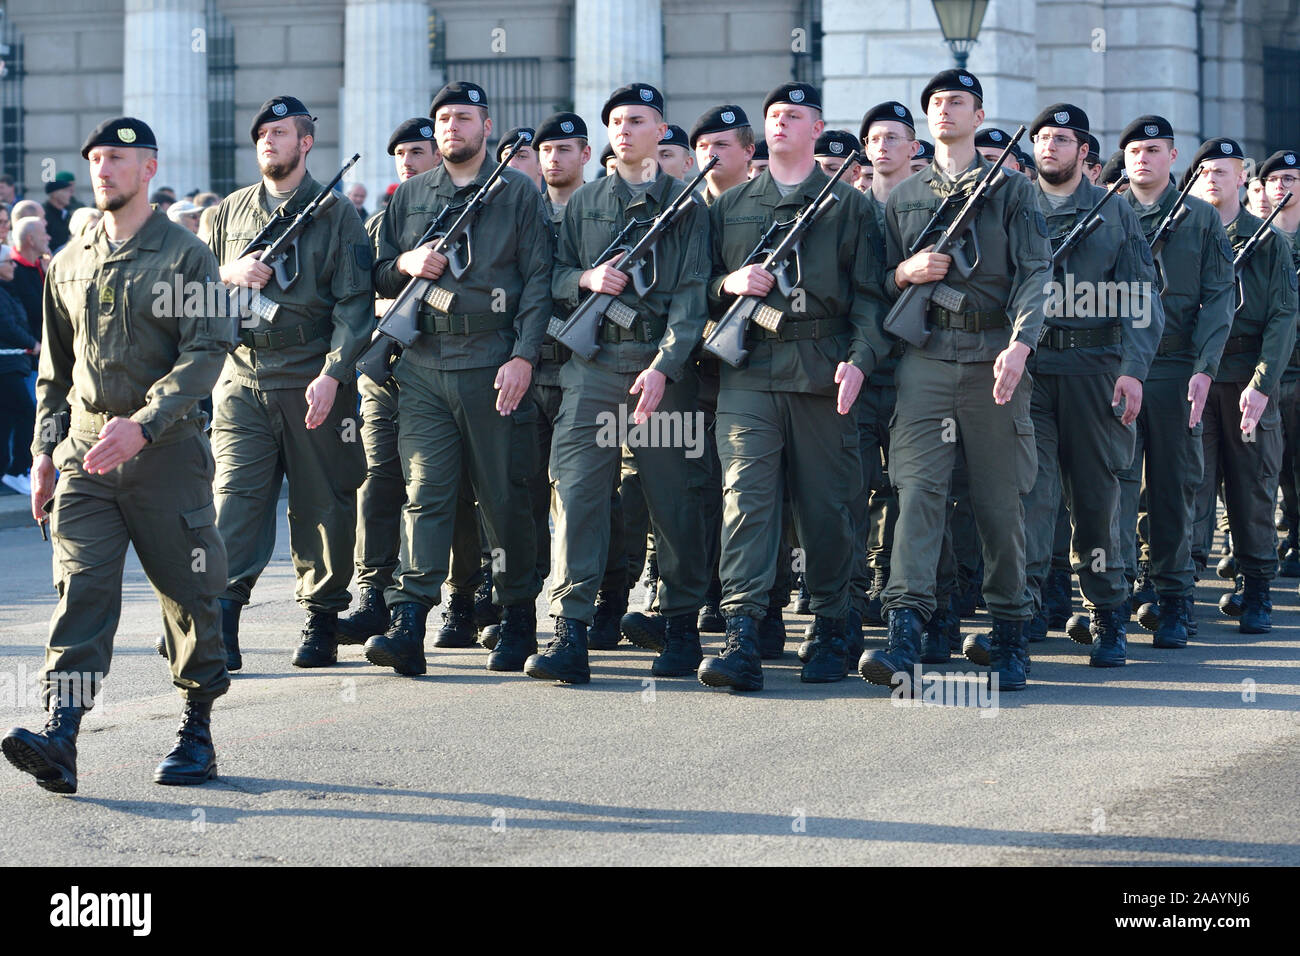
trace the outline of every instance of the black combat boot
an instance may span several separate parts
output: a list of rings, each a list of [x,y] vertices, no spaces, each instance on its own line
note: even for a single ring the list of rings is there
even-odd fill
[[[1090,612],[1085,611],[1080,613],[1072,614],[1066,626],[1066,633],[1069,638],[1077,643],[1085,645],[1091,645],[1093,638],[1091,627],[1092,623]]]
[[[1243,611],[1239,620],[1239,633],[1248,634],[1263,634],[1271,631],[1271,606],[1269,581],[1261,577],[1244,576]]]
[[[462,593],[452,591],[446,611],[442,615],[443,625],[438,631],[433,642],[434,647],[447,648],[465,648],[473,646],[478,638],[474,622],[474,597],[472,593]]]
[[[725,633],[726,620],[720,609],[720,604],[722,597],[720,580],[715,577],[711,583],[703,605],[699,612],[697,623],[698,631],[702,633]]]
[[[889,573],[888,568],[872,568],[872,582],[868,591],[868,602],[863,615],[863,623],[872,626],[885,626],[883,607],[883,592],[887,585]]]
[[[1139,561],[1139,570],[1137,580],[1134,582],[1130,600],[1130,608],[1134,613],[1145,604],[1156,601],[1157,596],[1154,584],[1151,580],[1149,573],[1149,563],[1145,561]]]
[[[1149,631],[1155,631],[1160,625],[1161,613],[1159,597],[1157,599],[1143,604],[1137,610],[1136,618],[1139,625]]]
[[[1300,531],[1293,529],[1288,532],[1287,537],[1282,545],[1278,572],[1279,576],[1289,578],[1300,578]]]
[[[956,609],[960,618],[969,618],[975,615],[979,601],[979,581],[972,578],[963,581],[959,579],[959,584],[956,596]]]
[[[242,669],[242,657],[239,645],[239,620],[243,605],[233,600],[220,599],[222,637],[227,659],[227,670],[232,672]]]
[[[1175,649],[1185,647],[1189,638],[1185,624],[1185,601],[1181,595],[1161,595],[1158,604],[1158,621],[1154,629],[1153,646],[1157,648]]]
[[[1052,569],[1046,579],[1043,598],[1046,609],[1049,629],[1059,630],[1065,627],[1072,612],[1073,586],[1071,572],[1067,569]],[[1030,641],[1034,639],[1031,634]]]
[[[894,673],[904,673],[911,679],[913,668],[917,662],[922,630],[920,618],[914,608],[896,607],[888,612],[889,626],[887,644],[884,649],[869,649],[862,656],[858,664],[858,670],[863,679],[875,684],[892,687]]]
[[[961,618],[954,606],[950,605],[945,617],[944,632],[947,636],[950,653],[961,653],[963,641],[961,630]]]
[[[705,686],[730,689],[738,691],[760,691],[763,687],[763,677],[758,642],[758,629],[755,620],[747,615],[737,614],[728,617],[724,646],[719,656],[705,660],[698,669],[697,678]]]
[[[811,613],[810,608],[811,597],[806,585],[805,575],[802,573],[797,574],[797,584],[798,586],[796,604],[796,613],[805,615]]]
[[[211,735],[210,725],[212,701],[201,702],[186,700],[176,745],[157,767],[154,776],[154,782],[163,785],[198,785],[216,777],[217,771],[215,751]]]
[[[700,639],[697,615],[688,613],[669,617],[666,622],[663,650],[652,664],[652,674],[657,677],[688,677],[696,673],[704,659]]]
[[[990,666],[993,633],[989,632],[977,632],[966,637],[963,643],[963,654],[971,662],[981,666]]]
[[[630,642],[638,647],[658,653],[663,652],[668,620],[663,615],[652,612],[630,612],[623,615],[619,626],[622,634]]]
[[[393,668],[397,673],[406,676],[414,676],[426,673],[427,666],[424,651],[428,608],[416,602],[401,602],[390,607],[390,626],[385,634],[373,636],[365,644],[365,657],[376,666]]]
[[[836,682],[843,679],[847,669],[847,660],[846,620],[817,615],[815,619],[815,633],[810,658],[802,667],[800,676],[801,682],[814,683]]]
[[[1098,609],[1092,615],[1091,631],[1094,638],[1090,653],[1090,665],[1096,667],[1117,667],[1126,665],[1126,632],[1128,617],[1128,608],[1121,607],[1105,611]]]
[[[786,632],[782,608],[778,605],[768,606],[764,619],[756,623],[758,649],[762,660],[776,660],[783,656],[786,637]]]
[[[856,667],[857,661],[865,650],[865,640],[863,634],[862,614],[853,608],[848,613],[846,625],[846,674]]]
[[[487,564],[481,569],[479,582],[476,586],[473,598],[474,603],[472,620],[476,631],[480,631],[489,626],[499,624],[502,619],[502,608],[492,602],[493,581],[491,565]]]
[[[331,666],[337,662],[337,612],[313,612],[309,611],[302,632],[302,641],[295,651],[292,661],[293,666],[303,668],[313,668]]]
[[[1024,636],[1028,642],[1042,642],[1047,640],[1049,626],[1047,609],[1041,606],[1038,611],[1025,623]]]
[[[579,621],[567,618],[555,618],[554,636],[543,652],[530,656],[524,666],[525,675],[535,679],[556,681],[573,684],[584,684],[590,681],[587,641],[587,626]]]
[[[363,645],[368,638],[386,632],[390,619],[382,591],[377,588],[363,586],[360,590],[358,605],[352,613],[338,619],[338,637],[337,641],[339,645]]]
[[[1233,591],[1222,596],[1218,603],[1221,613],[1228,617],[1237,618],[1241,617],[1244,609],[1243,586],[1243,580],[1240,576],[1235,579]]]
[[[535,606],[531,603],[507,606],[503,610],[501,623],[493,626],[497,629],[497,639],[485,665],[489,671],[521,672],[528,658],[538,652]]]
[[[589,650],[612,650],[619,646],[622,636],[620,631],[621,623],[628,612],[628,591],[621,586],[612,591],[602,590],[598,593],[594,608],[593,624],[588,631],[587,644]]]
[[[924,664],[935,664],[946,663],[951,660],[951,650],[949,642],[948,610],[941,612],[937,609],[923,627],[919,649],[919,661]]]
[[[1195,639],[1198,632],[1196,613],[1195,592],[1189,592],[1184,596],[1185,606],[1185,626],[1189,639]]]
[[[0,749],[14,767],[35,777],[39,786],[51,792],[63,794],[77,793],[76,758],[76,740],[84,712],[84,708],[51,706],[49,716],[43,730],[35,733],[22,728],[12,728],[0,742]]]
[[[990,685],[993,673],[997,675],[999,691],[1018,691],[1026,688],[1028,652],[1028,641],[1025,631],[1026,622],[994,618],[990,640]]]

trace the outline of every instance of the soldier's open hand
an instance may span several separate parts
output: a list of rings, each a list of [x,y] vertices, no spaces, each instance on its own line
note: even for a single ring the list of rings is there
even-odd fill
[[[306,399],[308,403],[308,411],[305,417],[305,424],[308,429],[315,429],[325,422],[333,406],[339,382],[327,374],[322,374],[312,381],[306,389]]]
[[[43,510],[53,496],[56,478],[56,472],[50,454],[40,454],[34,459],[31,469],[31,505],[33,518],[40,525],[49,519]]]
[[[1200,423],[1208,394],[1208,390],[1212,381],[1209,375],[1204,373],[1198,373],[1193,375],[1189,381],[1187,399],[1191,405],[1189,420],[1189,428],[1193,428]]]
[[[532,366],[527,360],[521,357],[513,357],[498,370],[494,385],[498,392],[496,407],[501,416],[508,416],[514,412],[527,390],[531,380]]]
[[[734,295],[764,297],[770,292],[775,283],[775,277],[771,272],[758,265],[748,265],[729,274],[724,281],[723,290]]]
[[[115,416],[100,430],[96,444],[88,451],[83,462],[83,467],[88,474],[106,474],[133,458],[147,443],[139,424],[128,418]]]
[[[842,415],[847,414],[852,408],[860,391],[865,376],[861,369],[849,362],[841,362],[837,367],[834,380],[839,386],[837,401],[837,412]]]
[[[443,274],[448,262],[447,257],[435,251],[430,243],[401,254],[396,261],[397,270],[407,276],[436,280]]]
[[[994,365],[995,380],[993,388],[993,394],[996,404],[1005,405],[1010,401],[1023,375],[1026,361],[1031,349],[1023,342],[1013,342],[997,356]]]
[[[910,284],[920,285],[941,280],[945,277],[952,262],[951,256],[945,254],[932,252],[933,246],[929,246],[898,264],[894,272],[895,284],[901,289]]]
[[[260,261],[256,254],[249,254],[220,267],[220,276],[223,282],[229,285],[258,289],[263,288],[273,276],[272,270]]]
[[[1124,401],[1124,411],[1121,417],[1122,424],[1127,425],[1135,421],[1141,409],[1143,397],[1143,390],[1142,383],[1132,376],[1119,376],[1116,381],[1112,399],[1112,407],[1119,407],[1120,403]]]
[[[1242,391],[1239,401],[1239,408],[1242,413],[1240,428],[1244,435],[1250,435],[1255,429],[1267,406],[1269,399],[1268,395],[1257,390],[1252,387],[1248,386]]]
[[[666,384],[666,375],[655,369],[646,369],[640,373],[629,390],[630,395],[640,393],[641,396],[633,413],[634,424],[641,424],[647,421],[649,417],[657,408],[662,399]]]
[[[629,275],[613,267],[613,263],[617,257],[611,257],[610,259],[585,272],[580,276],[579,285],[596,293],[619,295],[627,285]]]

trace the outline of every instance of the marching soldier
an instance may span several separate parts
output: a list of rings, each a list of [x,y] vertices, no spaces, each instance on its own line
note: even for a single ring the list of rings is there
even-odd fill
[[[1218,370],[1206,399],[1202,437],[1205,467],[1197,498],[1194,558],[1213,534],[1216,476],[1221,476],[1236,565],[1244,580],[1239,631],[1254,635],[1271,631],[1270,581],[1276,576],[1278,564],[1274,518],[1283,441],[1278,399],[1281,376],[1294,351],[1297,319],[1297,281],[1290,253],[1281,237],[1269,230],[1239,269],[1236,307]],[[1190,165],[1197,178],[1192,193],[1215,207],[1236,255],[1263,225],[1240,205],[1239,190],[1245,183],[1244,154],[1236,140],[1221,136],[1204,143]]]
[[[355,579],[359,589],[358,607],[350,616],[338,619],[339,644],[364,644],[369,637],[385,632],[391,619],[384,601],[384,591],[391,586],[400,548],[400,522],[405,493],[397,435],[398,390],[395,378],[380,386],[363,376],[359,381],[362,423],[361,434],[367,462],[367,475],[357,494],[358,519],[356,540]],[[414,117],[400,124],[389,139],[387,153],[394,156],[399,183],[435,167],[440,158],[433,136],[432,121],[427,117]],[[377,244],[379,230],[386,210],[379,210],[364,224],[373,244]],[[383,314],[391,300],[377,299],[376,314]],[[475,546],[474,559],[477,567],[478,550]]]
[[[707,224],[705,211],[696,205],[663,236],[656,249],[653,286],[642,299],[628,286],[629,275],[613,267],[614,256],[597,261],[629,219],[648,220],[662,212],[686,187],[657,167],[657,148],[665,132],[663,95],[651,85],[634,83],[615,90],[601,111],[615,154],[615,172],[578,189],[565,207],[552,288],[558,306],[572,310],[587,293],[611,294],[636,314],[629,329],[606,319],[599,329],[600,348],[590,361],[575,353],[561,369],[562,402],[552,443],[550,470],[555,496],[555,577],[551,594],[551,615],[556,618],[554,640],[526,663],[525,672],[533,678],[583,684],[590,680],[587,637],[609,546],[610,492],[618,478],[628,402],[635,401],[634,423],[654,425],[652,414],[695,419],[697,383],[690,357],[704,326],[707,270]],[[642,485],[655,533],[659,568],[659,611],[653,621],[663,648],[652,669],[656,676],[683,676],[692,672],[702,655],[696,619],[708,582],[698,501],[707,476],[702,457],[687,457],[688,449],[649,443],[631,449],[639,471],[655,479]]]
[[[1232,316],[1232,249],[1216,211],[1201,199],[1187,197],[1185,219],[1163,246],[1156,263],[1166,324],[1143,389],[1132,464],[1121,473],[1120,523],[1127,577],[1135,581],[1139,566],[1135,535],[1142,487],[1146,488],[1148,567],[1160,605],[1160,624],[1154,640],[1156,647],[1185,646],[1194,584],[1191,544],[1195,499],[1203,474],[1202,416],[1210,384],[1216,374]],[[1171,126],[1165,118],[1148,114],[1132,121],[1119,136],[1130,186],[1126,195],[1150,243],[1173,207],[1180,192],[1170,181],[1170,169],[1177,155]],[[1091,651],[1096,666],[1122,666],[1126,660],[1124,643]]]
[[[1046,226],[1029,181],[1014,175],[985,203],[973,227],[979,234],[981,261],[969,278],[950,271],[951,257],[926,250],[907,255],[915,243],[931,239],[921,234],[944,196],[968,194],[991,165],[976,152],[975,134],[984,118],[979,79],[964,70],[947,70],[933,78],[922,92],[921,101],[937,144],[934,164],[892,190],[887,206],[888,246],[886,292],[896,297],[908,286],[941,280],[966,297],[970,311],[955,313],[931,304],[928,319],[931,336],[923,348],[907,347],[896,371],[897,403],[890,439],[891,476],[899,495],[899,515],[885,601],[890,623],[886,650],[867,650],[859,663],[859,673],[870,682],[890,686],[897,672],[909,672],[917,662],[922,624],[935,612],[935,580],[947,517],[949,486],[959,444],[969,474],[970,496],[984,550],[984,598],[994,621],[989,661],[1005,691],[1024,688],[1027,654],[1023,625],[1032,613],[1025,586],[1024,522],[1020,495],[1029,491],[1037,473],[1030,405],[1032,382],[1018,388],[1041,329],[1050,252]]]
[[[1119,529],[1115,522],[1120,496],[1119,474],[1132,461],[1135,422],[1142,406],[1142,386],[1164,328],[1163,311],[1153,289],[1155,275],[1150,249],[1128,204],[1114,197],[1100,211],[1103,223],[1070,249],[1054,270],[1044,332],[1028,368],[1033,375],[1031,406],[1038,466],[1033,489],[1024,497],[1027,577],[1040,639],[1047,633],[1045,584],[1050,570],[1062,491],[1074,521],[1072,560],[1091,619],[1088,633],[1070,635],[1093,646],[1091,661],[1101,667],[1125,644],[1129,607]],[[1058,103],[1044,109],[1030,127],[1039,174],[1035,190],[1050,233],[1058,245],[1086,219],[1106,192],[1085,180],[1082,161],[1088,148],[1089,121],[1085,111],[1071,104]],[[1073,290],[1093,289],[1096,307],[1075,308]],[[1106,288],[1124,288],[1124,299],[1106,297]]]
[[[866,553],[871,575],[869,599],[863,614],[864,622],[876,626],[884,625],[882,598],[889,575],[889,558],[897,515],[897,499],[889,479],[887,470],[889,427],[896,400],[894,373],[898,363],[899,349],[891,349],[889,355],[882,357],[868,377],[859,400],[860,453],[863,461],[865,486],[869,490],[867,535],[858,537],[859,551]],[[875,169],[868,204],[882,237],[886,234],[885,209],[889,196],[900,183],[912,175],[911,157],[918,148],[913,115],[905,105],[896,101],[888,101],[875,106],[865,114],[860,129],[860,138],[868,159]]]
[[[51,716],[41,733],[12,728],[0,744],[7,759],[52,793],[76,793],[76,743],[80,724],[109,670],[121,608],[123,564],[130,544],[161,599],[172,680],[186,703],[177,745],[157,769],[154,779],[159,784],[201,784],[217,774],[210,725],[212,702],[229,688],[217,598],[225,586],[226,552],[214,526],[212,495],[213,462],[198,401],[210,394],[231,344],[232,321],[179,308],[181,289],[161,300],[152,287],[160,276],[218,291],[216,259],[199,240],[148,205],[148,185],[158,169],[154,132],[138,118],[122,117],[102,122],[85,141],[80,154],[89,160],[97,208],[104,212],[102,226],[73,239],[51,263],[44,285],[43,347],[40,355],[31,508],[36,522],[50,520],[59,603],[52,620],[40,680],[42,701]]]
[[[458,279],[448,269],[448,258],[419,241],[434,217],[453,204],[465,202],[483,187],[494,167],[486,161],[486,139],[492,129],[486,93],[474,83],[453,81],[437,93],[430,108],[442,164],[399,185],[381,226],[375,270],[378,294],[395,297],[414,276],[429,279],[454,296],[454,311],[445,314],[421,304],[418,340],[404,351],[393,373],[399,384],[399,446],[407,487],[398,570],[386,597],[391,617],[389,630],[366,642],[366,659],[406,676],[427,671],[423,647],[428,609],[439,603],[448,563],[460,485],[468,478],[478,498],[490,547],[501,559],[492,576],[497,603],[503,608],[502,624],[487,666],[493,670],[519,670],[536,645],[535,601],[541,582],[537,579],[535,534],[528,485],[535,472],[537,408],[528,390],[551,307],[549,292],[553,245],[540,192],[525,174],[504,169],[500,191],[483,206],[473,225],[467,268]]]
[[[802,238],[800,284],[790,297],[775,285],[775,275],[747,258],[773,221],[788,221],[819,195],[830,179],[817,165],[813,150],[823,127],[819,91],[805,83],[787,83],[770,92],[763,105],[771,165],[760,176],[723,194],[711,207],[713,274],[709,287],[711,301],[722,312],[736,296],[756,296],[785,315],[778,332],[752,327],[753,345],[744,368],[723,365],[717,412],[718,449],[724,476],[724,527],[720,565],[727,630],[723,652],[699,666],[698,680],[709,686],[756,692],[763,684],[757,622],[766,612],[777,571],[782,489],[788,490],[799,540],[806,546],[805,578],[816,618],[813,643],[800,675],[805,682],[838,682],[848,670],[850,585],[855,547],[854,501],[863,495],[854,404],[866,375],[890,349],[879,327],[885,305],[879,282],[882,243],[865,197],[846,182],[834,187],[839,200]]]
[[[348,607],[355,537],[355,493],[364,478],[365,460],[356,421],[355,362],[374,325],[370,277],[371,245],[353,204],[337,201],[299,237],[295,257],[296,279],[288,290],[270,282],[274,273],[247,246],[275,216],[287,223],[319,195],[323,187],[308,174],[305,163],[314,142],[315,122],[299,99],[279,95],[263,104],[249,127],[263,181],[236,191],[222,201],[212,222],[209,244],[221,263],[221,278],[227,285],[255,289],[278,306],[274,323],[259,317],[240,328],[238,348],[230,355],[214,397],[213,450],[215,455],[217,525],[229,554],[228,588],[222,598],[222,627],[231,671],[242,665],[237,633],[240,613],[274,550],[278,489],[288,475],[290,544],[297,576],[296,597],[308,615],[292,664],[298,667],[322,667],[336,663],[337,615]]]

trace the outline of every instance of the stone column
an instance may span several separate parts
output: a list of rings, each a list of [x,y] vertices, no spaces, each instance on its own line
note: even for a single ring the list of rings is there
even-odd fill
[[[385,153],[389,136],[402,121],[414,116],[426,115],[433,95],[428,38],[429,4],[423,0],[347,0],[344,29],[344,83],[340,99],[340,165],[358,151],[362,158],[351,170],[346,181],[363,183],[368,191],[367,210],[377,210],[379,197],[390,182],[396,181],[393,159]]]
[[[180,196],[194,188],[209,189],[209,128],[207,86],[207,66],[204,0],[126,0],[124,26],[123,113],[144,120],[152,128],[159,143],[158,174],[149,187],[172,186]]]
[[[600,123],[601,108],[611,92],[618,87],[636,81],[652,84],[663,92],[663,22],[661,0],[576,0],[574,7],[575,38],[574,51],[574,93],[575,111],[584,118],[589,128],[592,156],[587,168],[588,178],[595,172],[601,150],[609,143]]]

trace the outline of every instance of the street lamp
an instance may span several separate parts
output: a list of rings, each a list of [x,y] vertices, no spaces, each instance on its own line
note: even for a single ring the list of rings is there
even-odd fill
[[[933,5],[944,37],[951,49],[958,68],[965,69],[970,48],[975,44],[990,0],[932,0]]]

